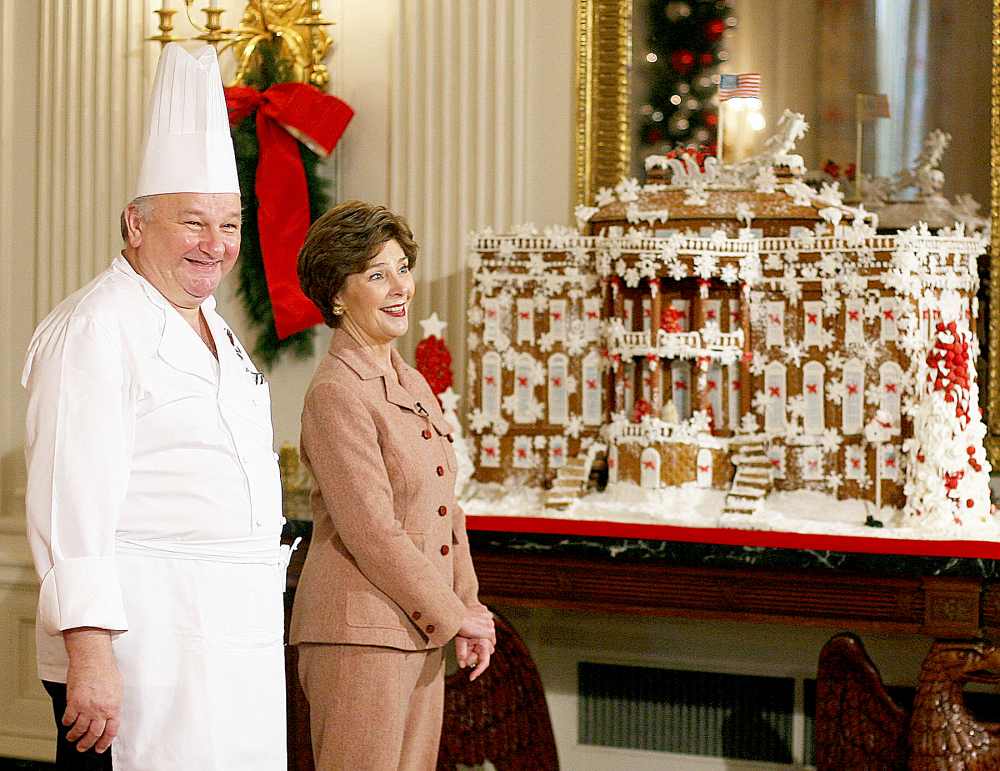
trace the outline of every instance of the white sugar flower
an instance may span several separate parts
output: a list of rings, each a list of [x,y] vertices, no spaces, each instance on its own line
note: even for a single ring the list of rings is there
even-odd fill
[[[824,430],[821,439],[821,445],[826,452],[831,453],[836,452],[843,441],[843,438],[838,430],[831,427]]]
[[[615,192],[609,187],[604,186],[599,189],[595,199],[595,202],[598,207],[603,207],[615,202]]]
[[[478,434],[483,432],[490,424],[490,420],[480,409],[476,408],[469,415],[469,424],[470,428],[473,432]]]

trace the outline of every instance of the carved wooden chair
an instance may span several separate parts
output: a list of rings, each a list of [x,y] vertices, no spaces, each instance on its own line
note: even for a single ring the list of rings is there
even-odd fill
[[[495,619],[497,642],[496,651],[486,672],[474,682],[468,681],[468,670],[459,670],[446,679],[444,719],[437,771],[453,771],[458,764],[470,766],[491,762],[498,771],[558,771],[558,763],[555,742],[541,678],[526,646],[511,624],[497,613]]]

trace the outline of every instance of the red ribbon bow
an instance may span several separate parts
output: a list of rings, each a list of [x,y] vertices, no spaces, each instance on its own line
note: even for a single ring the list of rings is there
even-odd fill
[[[256,110],[256,129],[260,149],[255,181],[255,192],[258,203],[258,227],[265,273],[278,337],[282,339],[324,321],[321,313],[301,290],[297,275],[297,254],[303,243],[310,223],[308,188],[297,142],[301,141],[317,153],[327,155],[333,150],[353,116],[353,111],[345,102],[304,83],[283,83],[272,86],[263,92],[249,87],[231,87],[225,89],[230,126],[236,126]]]

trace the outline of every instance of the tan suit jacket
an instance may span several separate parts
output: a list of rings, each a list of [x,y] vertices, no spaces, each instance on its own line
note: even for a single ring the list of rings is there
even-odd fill
[[[418,650],[442,646],[458,633],[466,606],[477,603],[478,586],[471,560],[464,515],[454,495],[456,460],[449,436],[451,430],[426,380],[393,349],[392,360],[400,385],[385,376],[372,359],[345,331],[335,330],[328,353],[317,369],[304,401],[300,454],[316,480],[311,501],[314,520],[313,536],[296,594],[290,629],[291,643],[349,643]]]

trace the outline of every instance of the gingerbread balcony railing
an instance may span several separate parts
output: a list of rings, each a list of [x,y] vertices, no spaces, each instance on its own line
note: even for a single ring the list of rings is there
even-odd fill
[[[742,330],[722,333],[715,330],[682,332],[668,332],[658,329],[654,345],[651,333],[643,331],[629,332],[613,328],[610,335],[609,353],[619,355],[623,358],[656,356],[660,358],[677,358],[692,359],[707,358],[725,363],[737,362],[742,353],[744,338]]]

